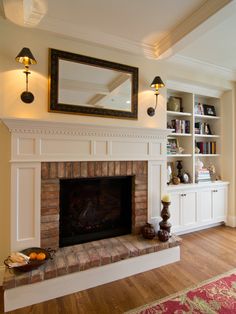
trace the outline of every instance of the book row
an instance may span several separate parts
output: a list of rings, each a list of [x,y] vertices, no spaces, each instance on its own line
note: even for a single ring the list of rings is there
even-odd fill
[[[216,142],[196,142],[196,146],[198,147],[200,151],[198,152],[201,154],[216,154]]]
[[[175,120],[171,120],[171,126],[175,131],[175,133],[190,133],[190,121],[188,120],[173,119]]]

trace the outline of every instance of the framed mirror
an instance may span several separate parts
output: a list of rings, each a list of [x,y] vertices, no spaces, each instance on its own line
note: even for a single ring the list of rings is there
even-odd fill
[[[53,112],[77,114],[98,116],[107,117],[133,119],[137,119],[138,109],[138,68],[95,58],[54,49],[50,49],[50,92],[49,111]]]

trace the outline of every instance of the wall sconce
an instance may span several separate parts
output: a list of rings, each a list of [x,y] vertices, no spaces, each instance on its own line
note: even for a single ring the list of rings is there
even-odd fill
[[[28,90],[28,76],[31,72],[29,70],[29,65],[34,64],[38,63],[37,62],[30,50],[29,48],[24,47],[16,57],[15,59],[16,61],[24,64],[25,68],[25,70],[23,71],[26,75],[26,89],[21,95],[21,100],[26,103],[32,103],[34,99],[34,95],[30,92]]]
[[[159,76],[156,76],[150,86],[150,87],[155,88],[156,101],[155,108],[151,107],[150,106],[147,110],[147,114],[150,116],[154,116],[155,115],[155,111],[157,106],[157,102],[159,93],[159,90],[158,89],[165,86],[165,85]]]

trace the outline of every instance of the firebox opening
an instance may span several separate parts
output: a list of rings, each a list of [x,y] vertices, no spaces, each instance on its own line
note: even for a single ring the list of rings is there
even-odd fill
[[[60,219],[59,246],[62,247],[117,236],[131,233],[132,217],[132,188],[133,176],[117,176],[113,177],[100,177],[92,178],[70,179],[60,179]]]

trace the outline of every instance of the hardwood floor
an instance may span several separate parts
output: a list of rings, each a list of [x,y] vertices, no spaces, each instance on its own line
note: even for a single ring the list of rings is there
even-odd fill
[[[236,228],[232,228],[221,226],[186,235],[182,235],[183,243],[181,247],[181,261],[176,263],[133,276],[111,283],[67,296],[38,304],[7,313],[14,314],[96,314],[113,314],[120,313],[164,297],[168,295],[182,290],[209,278],[227,271],[236,268]]]

